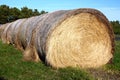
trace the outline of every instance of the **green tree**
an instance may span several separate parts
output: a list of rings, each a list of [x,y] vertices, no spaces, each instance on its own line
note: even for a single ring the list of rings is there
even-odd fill
[[[39,11],[36,9],[34,9],[33,14],[34,16],[39,15],[40,15]]]
[[[21,7],[21,18],[27,18],[33,16],[33,12],[32,9],[28,9],[27,7],[23,7],[22,9]]]
[[[111,24],[113,28],[115,34],[120,34],[120,23],[117,19],[117,21],[111,21]]]
[[[43,10],[39,13],[42,14],[49,13],[47,12],[46,12]]]
[[[30,16],[35,16],[47,13],[48,12],[46,12],[43,10],[40,12],[36,9],[33,10],[28,8],[29,7],[24,7],[20,9],[16,8],[17,7],[10,8],[9,6],[5,5],[0,5],[0,24],[2,24],[14,21],[18,19],[32,17]]]
[[[8,19],[10,14],[10,10],[9,6],[3,5],[1,5],[0,8],[0,24],[2,24],[10,21]]]
[[[19,19],[20,19],[21,12],[20,11],[18,8],[14,7],[15,8],[11,8],[10,11],[10,15],[8,17],[9,22]]]

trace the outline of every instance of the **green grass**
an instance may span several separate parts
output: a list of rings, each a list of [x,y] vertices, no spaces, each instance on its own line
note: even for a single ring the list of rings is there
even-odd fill
[[[113,60],[113,64],[111,64],[107,65],[107,68],[113,70],[120,71],[120,41],[116,41],[115,44],[116,42],[115,51],[115,52]]]
[[[26,62],[22,60],[22,53],[14,48],[14,47],[10,45],[4,44],[0,41],[0,78],[1,78],[0,80],[2,79],[9,80],[93,80],[93,76],[92,78],[88,73],[83,70],[72,68],[67,68],[55,70],[50,67],[46,66],[41,62],[37,63],[33,62]]]
[[[0,80],[2,79],[5,80],[89,80],[104,79],[108,80],[109,79],[120,79],[120,76],[117,74],[120,74],[120,41],[116,41],[115,53],[114,55],[113,64],[109,64],[99,69],[88,70],[84,70],[77,68],[70,68],[70,67],[62,69],[55,70],[50,67],[47,66],[41,62],[37,63],[33,62],[26,62],[22,60],[22,52],[21,52],[17,50],[12,46],[11,45],[3,44],[0,40]],[[114,78],[115,75],[116,78]],[[111,77],[112,75],[113,77]],[[107,76],[104,76],[105,75]]]

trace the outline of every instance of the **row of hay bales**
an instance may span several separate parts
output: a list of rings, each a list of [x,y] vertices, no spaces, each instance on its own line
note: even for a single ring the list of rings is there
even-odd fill
[[[14,45],[19,50],[23,51],[23,56],[24,60],[37,62],[42,61],[51,66],[54,68],[58,68],[69,67],[69,66],[74,67],[90,68],[95,67],[99,67],[106,64],[107,63],[111,60],[113,56],[114,46],[114,35],[109,22],[105,16],[100,12],[97,10],[93,9],[81,8],[83,9],[67,10],[55,11],[55,12],[44,14],[42,15],[29,18],[21,19],[15,21],[10,23],[4,24],[0,26],[0,36],[1,40],[5,43]]]

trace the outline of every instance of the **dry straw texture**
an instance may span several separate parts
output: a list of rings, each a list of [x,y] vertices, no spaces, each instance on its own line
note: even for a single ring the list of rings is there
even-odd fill
[[[62,68],[71,66],[72,67],[90,68],[94,68],[99,67],[106,64],[112,59],[114,50],[114,35],[109,22],[105,16],[100,12],[94,9],[77,9],[75,10],[63,10],[50,13],[25,19],[21,19],[11,23],[5,24],[0,27],[0,32],[1,38],[4,42],[9,44],[9,43],[13,44],[19,49],[23,51],[23,56],[24,60],[32,61],[36,61],[36,62],[40,61],[40,60],[53,67],[54,68]]]
[[[12,23],[8,23],[3,25],[1,25],[5,27],[3,31],[2,32],[1,38],[3,42],[4,43],[8,43],[9,45],[9,41],[7,41],[7,32],[11,24]]]
[[[0,25],[0,39],[1,39],[3,32],[6,26],[4,25]]]

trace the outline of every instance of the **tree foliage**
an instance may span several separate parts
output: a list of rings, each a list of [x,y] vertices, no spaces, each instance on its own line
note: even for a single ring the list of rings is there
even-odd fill
[[[117,19],[116,21],[110,21],[111,24],[113,28],[115,34],[120,34],[120,23]]]
[[[36,9],[33,10],[28,8],[29,7],[22,7],[21,9],[15,8],[17,7],[10,8],[9,6],[5,5],[0,5],[0,24],[2,24],[14,21],[18,19],[32,17],[30,16],[35,16],[40,15],[46,13],[47,13],[47,12],[43,10],[40,12]]]
[[[8,18],[10,14],[10,11],[9,6],[3,5],[1,5],[0,8],[0,24],[7,22],[8,22]]]

